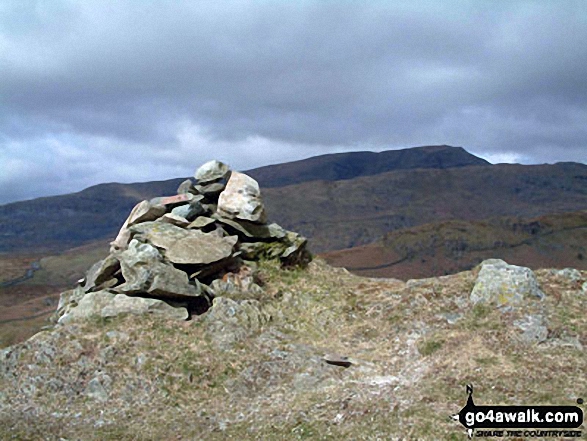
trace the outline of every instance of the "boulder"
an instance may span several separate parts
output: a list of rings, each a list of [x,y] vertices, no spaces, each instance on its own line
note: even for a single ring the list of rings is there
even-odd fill
[[[237,172],[233,172],[224,190],[219,197],[217,211],[223,217],[231,219],[237,219],[260,223],[265,223],[266,219],[265,209],[261,198],[259,185],[254,179],[242,173]]]
[[[196,170],[195,177],[199,184],[207,183],[210,182],[226,178],[230,172],[229,167],[225,164],[216,160],[212,160],[204,164]]]
[[[499,307],[506,307],[519,306],[529,298],[539,299],[543,299],[545,295],[541,290],[534,274],[529,268],[522,267],[508,264],[502,260],[498,259],[490,259],[481,263],[481,269],[479,273],[475,284],[470,296],[470,300],[473,304],[484,303],[497,305]]]
[[[177,320],[186,320],[189,315],[187,309],[180,307],[174,307],[161,300],[149,298],[132,297],[122,294],[117,294],[101,311],[101,317],[113,317],[122,314],[128,313],[137,315],[146,314],[151,314]]]

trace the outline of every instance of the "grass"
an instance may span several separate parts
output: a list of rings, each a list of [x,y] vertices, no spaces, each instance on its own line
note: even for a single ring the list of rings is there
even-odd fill
[[[563,331],[585,343],[585,299],[548,272],[538,272],[539,281],[553,291],[570,291],[536,304],[529,303],[526,310],[505,313],[488,307],[470,307],[466,301],[475,273],[470,271],[446,278],[424,280],[409,285],[393,280],[363,279],[316,261],[305,270],[282,271],[275,263],[264,262],[259,266],[265,289],[256,306],[272,317],[267,323],[248,329],[230,345],[220,345],[204,314],[189,322],[169,322],[152,316],[138,317],[130,315],[107,320],[92,320],[43,333],[16,349],[17,365],[0,372],[0,436],[18,439],[150,440],[171,439],[265,439],[270,440],[293,439],[464,439],[462,427],[447,418],[466,403],[465,384],[473,383],[478,404],[573,404],[578,396],[587,396],[587,359],[577,348],[556,345],[556,338],[538,346],[518,342],[514,321],[541,307],[551,326],[567,328]],[[93,378],[106,373],[111,379],[107,403],[96,402],[85,395],[85,386]],[[348,369],[328,365],[321,359],[326,352],[348,356],[353,363]],[[441,315],[452,310],[463,317],[451,326]],[[34,383],[37,392],[30,397],[19,386]],[[41,352],[55,348],[51,360],[43,361]],[[49,384],[60,385],[54,392]]]

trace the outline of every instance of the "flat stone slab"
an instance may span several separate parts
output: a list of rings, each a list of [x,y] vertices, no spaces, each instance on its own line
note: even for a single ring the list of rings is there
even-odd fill
[[[136,233],[142,238],[156,247],[161,248],[165,250],[165,257],[170,261],[176,264],[208,264],[219,261],[228,257],[232,254],[234,246],[238,240],[238,236],[220,237],[213,233],[204,233],[198,230],[185,230],[170,224],[152,222],[154,223],[144,223],[132,228],[132,231]]]

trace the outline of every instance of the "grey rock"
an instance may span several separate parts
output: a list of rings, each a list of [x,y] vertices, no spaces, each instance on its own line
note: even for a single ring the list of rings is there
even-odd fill
[[[185,193],[197,194],[193,183],[191,179],[186,179],[186,180],[182,182],[179,186],[177,190],[177,194],[187,194]]]
[[[142,243],[134,238],[129,244],[128,249],[118,255],[121,266],[123,276],[126,282],[117,289],[120,291],[137,293],[144,292],[151,281],[153,276],[153,270],[158,264],[162,264],[162,257],[157,249],[151,245],[146,243]]]
[[[248,221],[232,219],[227,219],[217,214],[212,216],[216,220],[230,227],[248,238],[263,239],[270,239],[268,238],[280,239],[286,237],[286,230],[285,230],[277,224],[273,223],[269,225],[255,223]]]
[[[198,193],[202,194],[209,198],[209,197],[213,197],[218,194],[225,189],[226,185],[224,182],[214,182],[204,185],[196,185],[195,188]]]
[[[120,270],[120,264],[117,258],[113,255],[109,255],[104,259],[94,264],[88,271],[86,275],[86,281],[84,287],[84,291],[88,292],[100,290],[100,288],[106,281],[111,280],[115,273]]]
[[[437,316],[440,318],[446,320],[446,321],[449,325],[453,325],[457,323],[462,317],[462,314],[453,312],[445,312],[447,313],[442,313]]]
[[[566,268],[559,270],[555,269],[551,270],[551,273],[556,276],[567,279],[572,282],[576,282],[581,280],[582,278],[581,272],[579,270],[572,268]]]
[[[520,337],[523,342],[531,344],[543,342],[547,340],[548,334],[548,329],[544,317],[540,315],[526,315],[523,319],[514,321],[514,325],[524,332]]]
[[[240,302],[223,297],[215,297],[212,306],[206,315],[204,320],[207,330],[212,338],[222,349],[226,349],[236,342],[240,341],[247,336],[260,330],[271,320],[271,315],[264,311],[259,302],[255,300],[244,300]]]
[[[234,246],[238,240],[238,236],[220,237],[212,233],[204,233],[198,230],[185,230],[169,224],[157,223],[144,223],[132,228],[132,231],[138,233],[140,237],[157,247],[165,250],[165,257],[170,261],[176,264],[208,264],[219,261],[228,257],[232,254]]]
[[[193,220],[198,216],[204,214],[206,210],[199,201],[192,201],[188,204],[181,205],[172,209],[171,213],[178,216],[182,217],[189,221]]]
[[[213,218],[204,216],[198,216],[195,220],[188,225],[187,228],[192,229],[201,229],[205,227],[214,223],[216,221]]]
[[[108,401],[109,397],[109,390],[112,383],[111,377],[106,374],[100,374],[89,381],[84,392],[85,395],[95,400],[102,402]]]
[[[156,220],[166,212],[166,208],[155,201],[142,201],[135,206],[121,228],[117,236],[113,242],[111,242],[111,251],[121,250],[126,249],[131,237],[129,229],[132,226],[144,222]]]
[[[56,312],[51,318],[52,322],[57,322],[61,317],[70,312],[71,309],[77,306],[79,302],[86,294],[83,288],[78,286],[74,289],[66,291],[61,293]]]
[[[214,234],[209,234],[203,233],[197,230],[191,230],[189,235],[177,242],[167,249],[166,256],[171,262],[178,264],[208,264],[220,261],[230,256],[233,252],[234,246],[238,240],[238,236],[219,237]]]
[[[65,324],[71,323],[75,321],[87,319],[93,316],[100,316],[103,308],[114,298],[115,294],[107,291],[98,291],[96,292],[87,293],[84,297],[83,296],[75,307],[71,307],[68,311],[59,318],[58,323]]]
[[[255,273],[253,269],[247,266],[241,266],[238,270],[238,272],[231,272],[226,274],[220,279],[215,279],[210,286],[216,297],[227,297],[233,299],[242,299],[253,298],[263,294],[264,293],[263,289],[255,281]]]
[[[127,313],[138,315],[147,314],[151,314],[177,320],[186,320],[189,316],[188,311],[184,308],[178,307],[174,307],[161,300],[149,298],[134,297],[130,297],[123,294],[118,294],[101,310],[101,317],[111,317]]]
[[[202,195],[196,195],[189,193],[184,193],[172,196],[158,197],[151,199],[150,202],[153,205],[159,205],[164,206],[166,211],[171,209],[179,205],[183,205],[192,201],[196,201],[204,199]]]
[[[480,271],[473,289],[470,295],[470,300],[473,304],[482,303],[494,304],[500,307],[513,307],[521,305],[527,298],[543,299],[545,295],[541,290],[534,274],[529,268],[511,265],[499,259],[491,259],[482,262]]]
[[[218,213],[225,218],[246,220],[259,223],[265,223],[266,219],[265,209],[262,201],[258,183],[252,178],[242,173],[237,172],[233,172],[230,177],[224,191],[220,194],[218,202]]]
[[[286,238],[284,242],[288,245],[280,257],[281,260],[284,265],[304,265],[310,261],[311,257],[306,247],[307,243],[307,239],[294,232],[287,232]]]
[[[167,223],[183,228],[187,227],[190,223],[187,219],[178,215],[172,213],[168,213],[164,215],[157,221]]]
[[[166,298],[198,297],[202,294],[200,286],[190,283],[186,273],[162,261],[162,257],[158,250],[150,244],[140,243],[134,238],[129,245],[129,249],[119,255],[123,276],[126,282],[115,290],[126,294],[135,294],[147,293],[151,295]]]
[[[204,164],[196,170],[195,175],[194,175],[199,184],[205,183],[225,178],[230,172],[229,167],[225,164],[216,160],[212,160]]]
[[[128,219],[128,227],[143,222],[156,220],[158,218],[163,215],[166,211],[165,207],[161,205],[152,204],[146,200],[139,203],[133,210],[130,215]]]

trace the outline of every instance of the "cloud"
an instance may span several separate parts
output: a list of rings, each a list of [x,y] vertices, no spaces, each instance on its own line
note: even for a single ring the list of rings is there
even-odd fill
[[[376,150],[442,143],[459,145],[487,158],[507,158],[533,164],[566,160],[585,161],[587,77],[587,3],[579,1],[462,2],[264,1],[182,1],[167,3],[136,1],[13,1],[0,4],[0,167],[0,202],[76,190],[97,182],[159,179],[189,175],[204,158],[219,157],[242,169],[329,152],[369,148]],[[43,177],[52,179],[51,185],[32,184]]]

